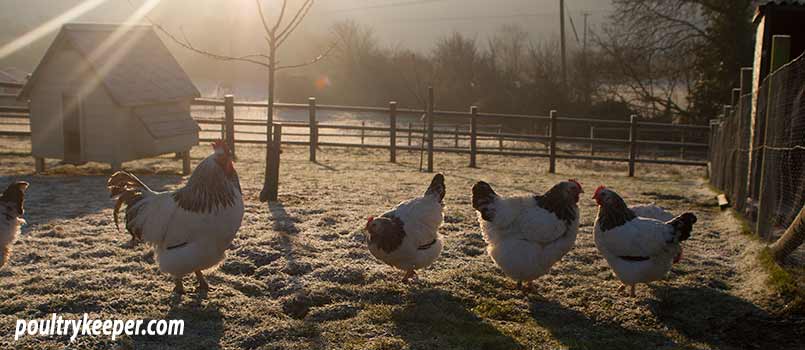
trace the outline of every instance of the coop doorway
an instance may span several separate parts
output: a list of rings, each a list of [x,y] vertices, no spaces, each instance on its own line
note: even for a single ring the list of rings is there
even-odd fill
[[[72,95],[63,95],[62,104],[64,151],[64,161],[68,163],[80,163],[82,160],[81,133],[81,108],[78,96]]]

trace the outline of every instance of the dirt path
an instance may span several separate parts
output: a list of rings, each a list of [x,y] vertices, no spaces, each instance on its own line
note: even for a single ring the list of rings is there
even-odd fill
[[[98,348],[121,345],[125,348],[408,349],[607,349],[642,348],[743,349],[795,349],[803,335],[802,324],[780,322],[771,315],[774,299],[761,287],[764,276],[753,266],[752,253],[759,247],[742,236],[730,216],[713,208],[712,195],[704,188],[701,169],[638,166],[638,178],[627,179],[625,165],[560,161],[558,175],[547,175],[545,159],[479,157],[480,169],[468,169],[466,157],[437,155],[436,169],[447,175],[446,220],[442,230],[447,247],[435,265],[420,274],[420,283],[409,287],[398,282],[402,274],[376,261],[366,249],[362,228],[368,215],[376,215],[400,201],[423,192],[432,175],[418,172],[419,153],[400,152],[400,164],[387,164],[387,152],[329,149],[319,152],[320,164],[306,162],[306,148],[289,148],[283,153],[280,202],[267,207],[256,201],[262,175],[261,149],[241,147],[237,166],[247,202],[243,226],[227,261],[208,277],[214,290],[204,299],[194,292],[194,281],[185,280],[190,293],[178,300],[169,296],[173,285],[167,276],[158,273],[149,247],[126,248],[127,234],[115,230],[101,165],[77,169],[67,166],[54,169],[55,175],[31,177],[32,159],[16,154],[26,147],[5,140],[0,149],[0,186],[20,177],[31,182],[25,234],[16,245],[10,263],[0,271],[0,324],[8,335],[0,339],[0,348],[63,348],[68,338],[27,338],[15,343],[9,335],[17,318],[49,318],[53,312],[67,318],[87,312],[99,318],[181,318],[186,321],[184,337],[133,337],[113,342],[105,338],[81,337],[72,346]],[[582,225],[576,247],[547,275],[537,281],[538,292],[526,299],[489,259],[470,202],[470,186],[481,179],[489,182],[503,195],[543,191],[558,181],[578,177],[589,194],[601,183],[619,191],[630,204],[655,202],[676,212],[695,211],[700,218],[692,239],[686,242],[684,260],[673,268],[669,280],[639,287],[637,299],[621,296],[605,262],[594,246],[591,232],[596,210],[594,202],[586,197],[581,201]],[[164,158],[129,165],[138,174],[175,173],[180,162]],[[183,183],[177,175],[146,175],[142,179],[154,188],[172,189]],[[205,147],[194,150],[195,163],[208,152]]]

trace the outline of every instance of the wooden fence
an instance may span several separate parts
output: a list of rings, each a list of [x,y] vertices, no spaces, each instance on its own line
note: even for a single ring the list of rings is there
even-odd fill
[[[427,170],[433,172],[434,153],[455,153],[468,155],[469,166],[478,167],[478,155],[524,156],[548,158],[550,172],[555,174],[557,159],[571,159],[628,163],[629,175],[634,177],[638,163],[695,166],[707,166],[709,126],[657,123],[638,120],[637,116],[631,116],[629,120],[610,120],[562,116],[555,110],[546,116],[492,113],[483,112],[473,106],[467,112],[435,110],[431,89],[427,109],[400,109],[394,101],[386,107],[361,107],[318,104],[315,98],[310,98],[307,104],[275,103],[277,110],[307,111],[308,121],[273,121],[284,126],[281,144],[309,146],[309,160],[316,161],[317,151],[322,147],[347,147],[388,149],[390,162],[396,162],[398,151],[421,151],[427,154]],[[221,99],[200,98],[193,101],[194,117],[201,126],[203,133],[220,132],[220,137],[202,137],[202,141],[224,138],[234,152],[237,144],[266,144],[266,119],[236,118],[236,110],[244,108],[268,108],[266,103],[236,101],[232,95]],[[323,111],[370,114],[375,118],[382,117],[387,121],[381,125],[352,125],[319,122],[319,113]],[[0,107],[0,125],[22,126],[27,124],[29,111],[25,106]],[[681,134],[681,141],[675,141],[641,138],[641,130]],[[655,154],[654,158],[641,157],[640,153],[652,149],[676,149],[672,154],[681,156],[661,159]],[[627,138],[597,137],[595,130],[628,130]],[[199,117],[198,108],[209,108],[216,114],[219,106],[223,109],[223,117]],[[320,138],[349,138],[360,138],[361,142],[322,142]],[[30,136],[30,132],[0,130],[0,136]],[[423,123],[400,123],[400,117],[406,115],[415,119],[423,115]],[[575,136],[570,132],[586,127],[591,130],[590,137]],[[685,135],[702,134],[704,142],[685,141]],[[504,129],[511,124],[533,126],[519,130]],[[291,140],[290,137],[306,137],[307,140]],[[383,143],[366,142],[370,140],[385,139]],[[306,129],[304,133],[288,129]],[[6,84],[0,87],[21,87]],[[255,134],[264,137],[254,140]],[[701,157],[690,157],[697,152]],[[203,128],[212,125],[217,129]]]
[[[433,171],[433,153],[451,153],[468,154],[470,167],[478,166],[477,155],[527,156],[548,158],[550,172],[555,173],[557,159],[573,159],[624,162],[629,164],[629,176],[634,176],[636,164],[645,163],[696,166],[707,166],[706,158],[709,145],[705,142],[651,140],[638,138],[641,129],[661,130],[667,133],[680,132],[683,141],[687,133],[697,132],[706,136],[709,132],[709,126],[659,123],[640,121],[633,115],[629,121],[606,120],[589,118],[560,117],[558,111],[553,111],[547,116],[537,116],[510,114],[483,113],[473,106],[468,112],[409,109],[398,108],[396,102],[390,102],[388,107],[361,107],[318,104],[315,98],[310,98],[308,104],[275,103],[277,109],[308,111],[309,121],[278,121],[286,128],[304,128],[309,130],[305,133],[282,132],[286,136],[307,136],[307,140],[282,140],[283,144],[309,146],[309,159],[316,162],[316,152],[321,147],[347,147],[388,149],[390,162],[396,162],[397,151],[414,150],[427,152],[427,171]],[[266,121],[257,119],[237,119],[234,114],[237,108],[267,108],[266,103],[238,102],[230,96],[222,100],[196,99],[194,106],[223,107],[224,118],[196,118],[200,125],[217,125],[219,129],[202,129],[206,131],[217,131],[224,135],[257,134],[265,135],[265,132],[234,131],[238,127],[266,127]],[[383,126],[349,125],[320,123],[317,117],[320,111],[359,113],[370,113],[376,116],[386,116],[387,123]],[[601,125],[629,131],[626,139],[594,137],[563,136],[558,130],[573,124],[593,127]],[[506,132],[498,125],[490,126],[497,131],[483,131],[490,128],[489,122],[498,122],[504,119],[513,119],[548,124],[547,132],[540,134],[538,129],[523,133]],[[639,158],[640,150],[651,147],[673,148],[680,159]],[[425,114],[425,122],[416,127],[409,123],[407,127],[399,125],[398,117],[405,114],[417,116]],[[625,156],[606,155],[596,151],[596,147],[614,146],[626,148]],[[324,142],[319,139],[324,136],[333,137],[361,137],[361,143],[339,142]],[[518,142],[537,143],[544,145],[542,149],[509,147],[505,145]],[[228,142],[233,146],[237,143],[265,144],[266,140],[245,140],[229,136]],[[466,127],[462,128],[460,123],[437,125],[432,120],[449,120],[464,119]],[[700,160],[687,159],[690,148],[702,150]],[[382,138],[388,141],[383,144],[368,144],[363,141],[368,138]],[[478,142],[495,141],[496,147],[482,147]],[[411,140],[425,139],[419,146],[413,145]],[[341,133],[321,133],[322,130],[335,130]],[[466,147],[459,146],[466,141],[470,144]],[[448,145],[438,141],[453,141]],[[210,141],[214,138],[201,138],[205,141]],[[399,144],[407,138],[408,143]],[[358,131],[358,135],[347,132]]]

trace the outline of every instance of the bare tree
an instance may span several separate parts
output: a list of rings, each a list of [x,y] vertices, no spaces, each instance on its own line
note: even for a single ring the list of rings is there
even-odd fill
[[[610,19],[610,25],[604,27],[602,33],[593,37],[606,56],[609,68],[608,95],[629,104],[649,117],[672,113],[686,119],[706,120],[717,113],[714,106],[719,106],[729,98],[729,92],[736,81],[739,67],[751,61],[751,43],[750,0],[613,0],[615,11]]]
[[[180,37],[172,33],[159,24],[147,17],[146,18],[152,25],[172,41],[184,48],[196,53],[222,61],[245,62],[266,68],[268,72],[267,86],[268,92],[267,102],[266,155],[264,186],[260,194],[260,202],[268,202],[268,187],[269,151],[272,141],[272,126],[274,113],[275,87],[275,81],[276,73],[283,70],[299,68],[314,64],[325,58],[335,47],[336,43],[330,45],[315,57],[305,62],[289,64],[281,64],[278,59],[278,51],[287,41],[306,17],[314,4],[314,0],[303,0],[302,5],[291,14],[288,10],[288,0],[283,0],[279,12],[272,22],[264,12],[261,0],[255,0],[255,5],[261,21],[265,35],[267,53],[258,53],[236,56],[217,53],[195,46],[184,34]]]

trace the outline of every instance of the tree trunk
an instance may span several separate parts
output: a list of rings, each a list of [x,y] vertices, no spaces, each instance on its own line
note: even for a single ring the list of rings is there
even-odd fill
[[[805,207],[803,207],[795,219],[785,232],[770,248],[775,260],[781,263],[794,251],[801,245],[805,239]]]
[[[270,65],[268,75],[268,86],[267,109],[266,143],[266,158],[265,165],[264,186],[260,194],[260,202],[268,202],[269,190],[268,186],[269,164],[270,150],[272,142],[272,128],[274,111],[275,85],[276,47],[273,43],[276,41],[272,38],[269,50],[269,59]]]

